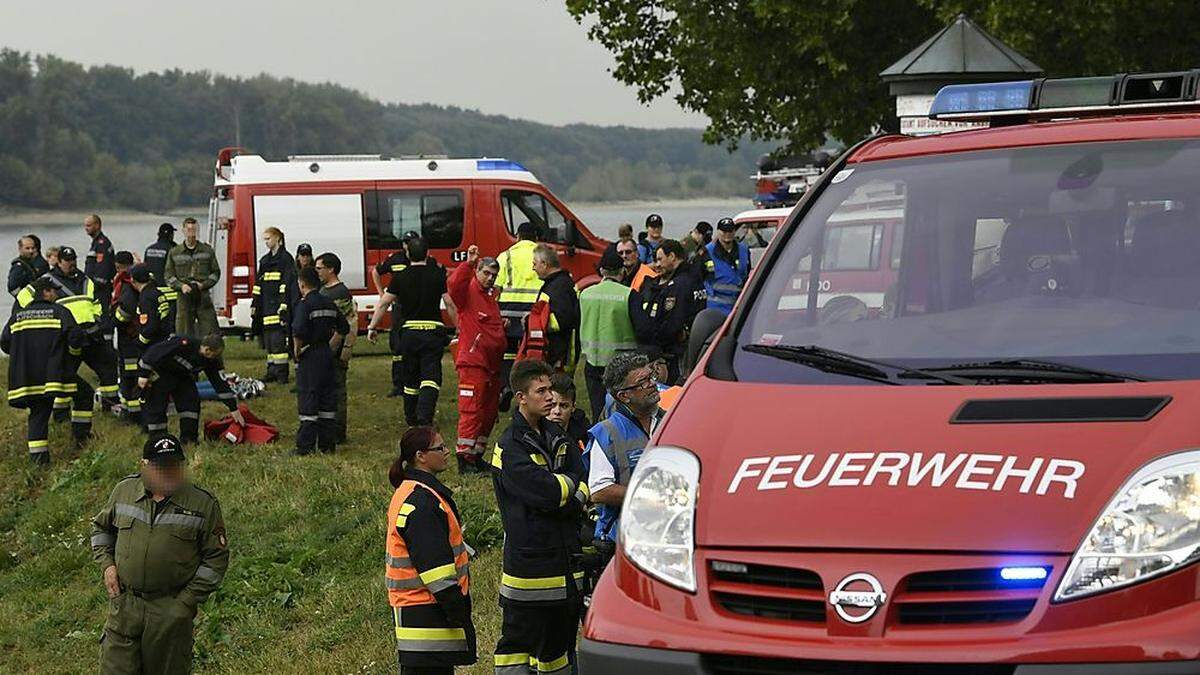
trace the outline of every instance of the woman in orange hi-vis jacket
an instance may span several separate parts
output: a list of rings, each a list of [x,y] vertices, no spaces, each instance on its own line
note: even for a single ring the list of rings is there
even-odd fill
[[[385,583],[393,616],[401,675],[450,675],[456,665],[468,665],[476,662],[476,638],[471,616],[469,564],[470,549],[463,540],[461,519],[451,491],[435,476],[447,468],[447,450],[439,433],[433,427],[412,427],[400,440],[400,454],[389,469],[389,479],[395,489],[387,514]]]

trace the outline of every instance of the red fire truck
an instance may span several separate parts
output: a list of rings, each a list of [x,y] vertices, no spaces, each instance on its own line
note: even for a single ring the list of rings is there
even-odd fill
[[[728,319],[702,312],[693,328],[693,355],[706,334],[712,342],[639,460],[624,498],[616,553],[593,595],[579,655],[583,675],[879,674],[998,675],[1200,673],[1200,288],[1200,71],[950,86],[935,96],[933,117],[991,123],[991,128],[918,138],[883,135],[851,148],[821,177],[785,222]],[[879,311],[830,311],[825,283],[845,260],[867,261],[854,293],[885,292]]]
[[[594,281],[596,264],[607,242],[593,235],[534,175],[518,163],[503,159],[449,159],[442,157],[387,159],[377,156],[293,156],[284,161],[269,161],[230,147],[219,152],[209,213],[209,239],[222,263],[223,279],[213,294],[223,329],[249,329],[251,293],[261,229],[272,225],[283,232],[290,251],[302,242],[311,244],[316,255],[331,250],[343,260],[341,278],[354,293],[363,325],[373,312],[379,291],[371,282],[369,270],[399,248],[402,235],[413,230],[425,236],[431,255],[448,268],[465,259],[468,246],[477,243],[483,255],[496,256],[515,242],[516,227],[528,221],[540,228],[542,240],[558,249],[564,265],[582,287]]]

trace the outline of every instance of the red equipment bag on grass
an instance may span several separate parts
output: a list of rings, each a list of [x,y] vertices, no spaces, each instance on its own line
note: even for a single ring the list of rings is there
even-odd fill
[[[221,439],[232,444],[250,444],[254,445],[270,443],[276,440],[280,434],[278,428],[259,418],[255,415],[244,405],[239,404],[238,408],[245,421],[245,426],[237,424],[230,415],[206,423],[204,427],[205,437],[210,440]]]
[[[545,360],[547,345],[547,337],[551,316],[550,306],[548,300],[538,300],[533,305],[526,319],[526,330],[520,344],[516,358],[518,361],[530,359]]]

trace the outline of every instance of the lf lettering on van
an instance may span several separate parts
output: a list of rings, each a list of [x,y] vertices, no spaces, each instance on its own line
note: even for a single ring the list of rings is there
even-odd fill
[[[1052,488],[1060,489],[1064,498],[1073,499],[1080,479],[1087,469],[1082,462],[1070,459],[1034,457],[1023,460],[1017,456],[979,453],[950,453],[858,452],[833,452],[820,461],[815,454],[798,454],[752,457],[744,459],[728,485],[727,493],[734,494],[746,483],[754,484],[757,491],[777,490],[791,487],[802,489],[818,487],[854,487],[884,484],[893,487],[948,487],[953,489],[1002,491],[1008,489],[1024,494],[1048,495]]]

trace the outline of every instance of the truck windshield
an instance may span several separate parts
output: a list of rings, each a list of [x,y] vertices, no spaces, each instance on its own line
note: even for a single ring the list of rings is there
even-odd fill
[[[734,364],[739,380],[876,384],[796,362],[785,365],[768,350],[744,348],[749,345],[817,347],[919,369],[1035,360],[1154,379],[1200,379],[1200,190],[1200,141],[1174,140],[1078,144],[986,151],[849,165],[831,180],[776,257],[743,322]]]

